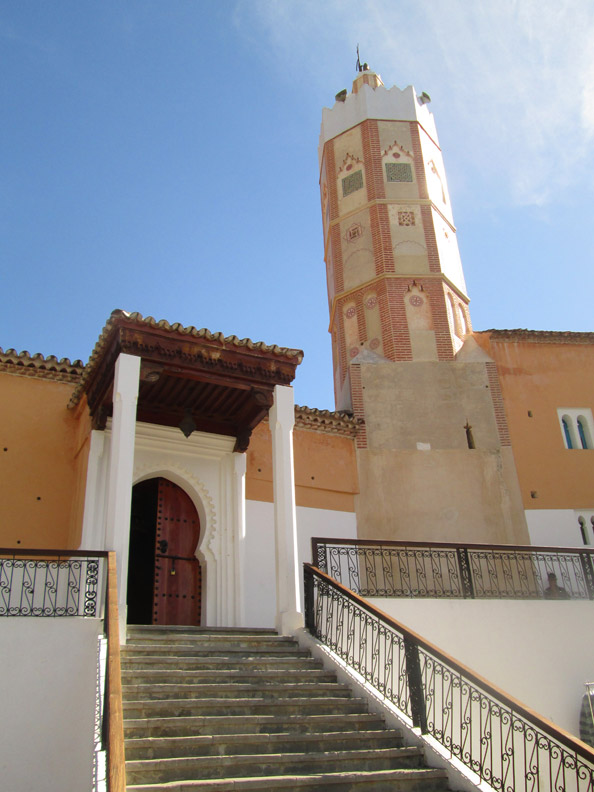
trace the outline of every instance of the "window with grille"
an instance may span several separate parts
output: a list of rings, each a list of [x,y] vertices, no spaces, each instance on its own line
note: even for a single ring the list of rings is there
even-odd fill
[[[413,182],[412,166],[408,163],[403,163],[387,162],[385,164],[386,178],[388,182]]]
[[[362,188],[363,186],[363,177],[362,170],[358,170],[342,179],[342,186],[343,198]]]

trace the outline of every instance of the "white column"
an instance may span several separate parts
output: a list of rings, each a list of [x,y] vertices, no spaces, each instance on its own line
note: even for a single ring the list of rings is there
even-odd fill
[[[298,564],[293,449],[294,403],[292,387],[276,385],[274,391],[274,402],[269,415],[272,439],[276,567],[276,627],[281,634],[290,634],[303,625],[303,616],[300,605],[299,573]]]
[[[134,454],[136,414],[141,357],[120,353],[115,365],[113,396],[113,410],[107,495],[105,539],[105,549],[116,551],[118,582],[118,603],[120,619],[120,640],[125,641],[127,575]]]
[[[245,553],[246,531],[245,487],[246,467],[246,454],[236,452],[232,454],[233,473],[233,517],[235,528],[234,534],[235,540],[235,562],[236,566],[235,585],[235,625],[243,627],[248,626],[245,622]]]
[[[98,430],[92,430],[90,436],[90,443],[87,467],[82,534],[80,548],[84,550],[105,550],[103,524],[100,506],[101,494],[100,484],[101,476],[101,465],[104,449],[105,432]]]

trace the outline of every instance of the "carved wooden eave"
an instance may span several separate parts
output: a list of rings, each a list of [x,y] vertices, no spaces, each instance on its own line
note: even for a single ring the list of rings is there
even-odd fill
[[[103,330],[70,403],[72,408],[85,392],[95,428],[104,428],[107,419],[112,413],[112,398],[115,364],[120,352],[141,357],[141,367],[137,421],[177,427],[189,410],[196,430],[236,437],[236,451],[246,451],[252,430],[267,414],[273,402],[274,385],[290,385],[303,355],[301,351],[263,344],[194,328],[143,317],[139,314],[114,311]]]

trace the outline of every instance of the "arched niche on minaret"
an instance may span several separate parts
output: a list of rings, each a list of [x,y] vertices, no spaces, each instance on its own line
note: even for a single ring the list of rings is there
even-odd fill
[[[411,274],[424,274],[430,272],[421,207],[417,204],[391,204],[388,208],[394,263],[394,269],[396,273]]]
[[[368,211],[363,210],[344,219],[341,224],[341,234],[344,277],[344,289],[349,290],[375,277],[375,266],[373,244]]]
[[[363,313],[365,321],[367,340],[365,346],[378,355],[384,355],[382,336],[382,327],[379,296],[376,290],[368,290],[363,296]]]
[[[344,334],[346,350],[347,362],[358,354],[360,346],[360,338],[357,313],[357,306],[354,299],[348,301],[342,306]]]
[[[404,298],[406,317],[408,326],[413,360],[438,360],[437,349],[431,302],[429,296],[422,287],[413,281],[405,293]]]
[[[452,291],[448,289],[446,295],[446,299],[447,315],[455,353],[460,350],[466,337],[471,331],[470,318],[467,304],[456,295]]]

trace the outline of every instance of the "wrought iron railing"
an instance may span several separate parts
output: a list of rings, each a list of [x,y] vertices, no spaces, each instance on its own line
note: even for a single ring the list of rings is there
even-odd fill
[[[49,617],[72,616],[98,617],[98,595],[102,559],[100,554],[69,550],[26,550],[0,549],[0,616],[45,616]]]
[[[403,716],[423,734],[432,736],[456,758],[496,790],[507,792],[594,792],[594,750],[548,721],[542,718],[452,658],[315,567],[305,563],[305,622],[311,634],[325,644],[402,712]]]
[[[419,597],[533,599],[594,599],[594,550],[587,548],[562,548],[527,546],[411,542],[395,541],[341,540],[312,538],[312,563],[348,588],[364,597]]]
[[[102,551],[93,552],[66,550],[0,548],[0,616],[61,617],[95,617],[104,619],[104,631],[107,642],[107,659],[101,728],[102,742],[107,758],[107,792],[125,792],[125,772],[117,584],[116,558],[114,552]]]

